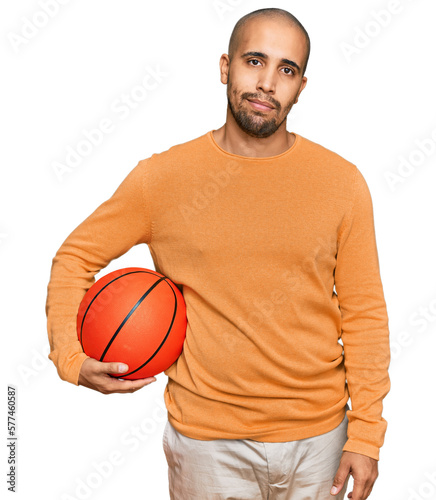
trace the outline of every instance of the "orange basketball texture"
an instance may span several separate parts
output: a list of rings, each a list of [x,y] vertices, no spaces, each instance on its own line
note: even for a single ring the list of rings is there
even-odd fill
[[[185,302],[181,292],[170,279],[155,271],[143,268],[132,267],[117,270],[107,274],[94,283],[84,296],[79,307],[77,318],[77,327],[78,337],[84,351],[89,356],[103,362],[125,362],[129,367],[128,372],[121,374],[110,374],[119,378],[134,379],[144,378],[156,375],[164,371],[172,365],[182,352],[187,323]]]

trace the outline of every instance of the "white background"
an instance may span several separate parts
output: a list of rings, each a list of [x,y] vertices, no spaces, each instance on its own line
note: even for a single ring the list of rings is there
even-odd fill
[[[0,235],[2,336],[7,345],[2,357],[1,421],[2,463],[1,493],[17,499],[168,499],[167,465],[161,441],[167,413],[162,409],[166,375],[157,375],[157,382],[133,394],[108,396],[61,381],[48,355],[45,309],[46,291],[53,255],[70,232],[112,193],[138,161],[220,127],[225,122],[226,88],[219,81],[219,56],[226,51],[231,29],[240,17],[260,7],[286,8],[300,20],[311,36],[312,50],[307,72],[308,84],[288,118],[288,128],[331,149],[357,165],[368,182],[373,200],[379,259],[390,322],[392,357],[390,372],[392,388],[383,405],[388,427],[379,462],[379,475],[370,498],[374,500],[436,499],[436,470],[434,421],[436,300],[435,180],[436,136],[434,55],[436,43],[434,0],[348,2],[344,0],[279,1],[197,0],[150,2],[137,0],[50,1],[52,13],[43,27],[43,1],[2,2],[1,11],[1,201]],[[18,444],[18,487],[15,496],[6,490],[7,384],[17,386]],[[95,128],[105,118],[111,119],[114,127],[80,164],[59,178],[53,168],[54,161],[64,163],[67,147],[76,147],[86,131]],[[110,106],[124,93],[130,94],[147,73],[149,67],[167,74],[123,120]],[[116,269],[131,266],[154,268],[146,245],[140,245],[110,264],[96,278]],[[116,450],[120,461],[104,476],[94,465],[109,461]],[[143,426],[144,441],[134,440],[133,427]],[[81,480],[93,485],[89,492],[76,493]],[[387,172],[397,175],[397,182],[387,182]],[[424,141],[428,150],[420,153],[418,142]],[[415,165],[401,168],[402,158]]]

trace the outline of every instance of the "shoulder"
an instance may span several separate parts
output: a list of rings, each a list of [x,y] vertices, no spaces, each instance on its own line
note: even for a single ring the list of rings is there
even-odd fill
[[[140,168],[144,175],[147,183],[157,189],[161,189],[163,185],[167,187],[173,185],[176,187],[178,182],[184,182],[191,177],[198,167],[203,164],[209,153],[207,138],[207,133],[182,143],[176,144],[163,151],[154,153],[151,156],[140,161]]]
[[[151,163],[158,163],[167,162],[172,160],[183,161],[184,159],[188,159],[194,155],[198,155],[205,147],[207,142],[207,133],[189,140],[182,143],[176,144],[163,151],[154,153],[148,158],[142,160]]]
[[[300,135],[303,152],[310,159],[312,159],[317,162],[321,162],[325,165],[335,166],[340,169],[348,171],[353,177],[358,169],[356,165],[336,152],[320,144]]]
[[[311,181],[322,189],[326,190],[330,187],[338,198],[342,198],[349,203],[357,197],[361,197],[370,198],[369,187],[363,173],[357,165],[336,152],[320,144],[301,136],[301,141],[300,156],[299,160],[304,163],[304,166],[310,174]]]

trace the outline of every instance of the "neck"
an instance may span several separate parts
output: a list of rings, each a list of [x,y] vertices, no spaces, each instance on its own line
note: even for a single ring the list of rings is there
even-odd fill
[[[234,121],[228,119],[224,125],[213,132],[214,139],[221,148],[230,153],[250,157],[266,157],[278,155],[289,149],[293,144],[295,140],[295,136],[286,130],[286,119],[280,126],[274,134],[266,138],[259,138],[253,137],[244,132]]]

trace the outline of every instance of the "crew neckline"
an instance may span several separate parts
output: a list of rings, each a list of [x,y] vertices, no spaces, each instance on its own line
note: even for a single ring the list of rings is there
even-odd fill
[[[263,157],[250,157],[232,153],[225,150],[220,146],[218,144],[213,136],[213,132],[217,130],[213,129],[206,133],[206,135],[213,147],[223,154],[230,157],[235,158],[241,159],[249,161],[266,161],[275,160],[281,158],[290,154],[294,151],[299,144],[301,139],[300,135],[294,132],[290,132],[295,136],[295,140],[292,146],[285,151],[279,154],[271,156]]]

